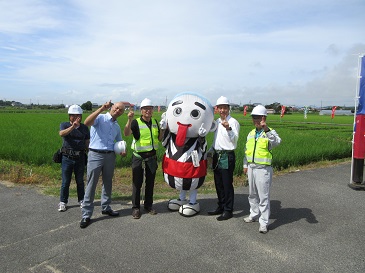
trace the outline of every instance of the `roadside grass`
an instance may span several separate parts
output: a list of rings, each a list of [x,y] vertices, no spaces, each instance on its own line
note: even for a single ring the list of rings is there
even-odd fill
[[[35,186],[45,195],[59,196],[61,184],[61,169],[53,166],[42,166],[26,165],[20,162],[9,161],[5,160],[0,160],[0,180],[22,185]],[[124,167],[120,168],[116,168],[113,180],[113,200],[120,200],[127,201],[131,200],[132,190],[132,173],[131,168]],[[164,181],[160,166],[157,171],[154,192],[154,200],[165,200],[178,198],[179,192],[171,187]],[[286,169],[274,171],[274,177],[285,174],[310,169],[325,167],[350,162],[352,158],[344,158],[331,161],[327,160],[315,162],[306,165],[298,166],[291,166]],[[199,194],[215,194],[215,188],[213,175],[213,171],[209,169],[204,183],[199,190]],[[246,187],[248,184],[246,175],[234,175],[234,187]],[[70,187],[70,197],[77,198],[76,184],[73,178]],[[95,198],[99,200],[101,193],[101,188],[102,184],[100,179],[97,188]]]

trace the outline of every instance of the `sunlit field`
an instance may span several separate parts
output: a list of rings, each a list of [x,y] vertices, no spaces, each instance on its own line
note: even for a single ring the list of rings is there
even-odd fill
[[[353,116],[335,116],[333,120],[328,116],[320,116],[316,114],[308,114],[305,120],[303,114],[287,114],[282,118],[278,115],[269,115],[267,119],[268,125],[277,131],[282,139],[282,144],[273,150],[274,160],[274,169],[284,169],[290,166],[297,166],[321,160],[333,160],[351,156],[351,143],[353,131]],[[47,112],[1,113],[0,126],[0,158],[37,165],[56,165],[51,161],[53,153],[62,146],[62,139],[58,134],[60,123],[68,120],[66,109],[63,113]],[[236,153],[237,160],[235,174],[240,174],[242,170],[242,161],[246,136],[253,126],[250,116],[245,116],[241,113],[234,113],[231,115],[238,120],[241,126],[238,147]],[[124,158],[118,157],[118,167],[131,165],[131,152]],[[123,131],[127,119],[127,112],[117,120]],[[212,144],[213,132],[207,135],[208,147]],[[132,136],[124,137],[129,147],[132,141]],[[164,150],[162,146],[157,156],[161,160]],[[154,117],[159,121],[161,113],[155,112]],[[89,113],[82,115],[84,120]]]
[[[34,112],[26,110],[20,111],[7,111],[0,112],[0,173],[3,179],[27,183],[45,183],[44,180],[49,180],[56,185],[53,190],[53,194],[57,195],[60,181],[60,165],[52,162],[52,154],[62,146],[62,139],[58,134],[60,122],[68,121],[67,109],[55,111],[47,110]],[[353,133],[353,116],[335,116],[333,120],[330,116],[320,116],[316,114],[308,114],[305,120],[303,113],[287,114],[282,118],[278,115],[268,115],[267,122],[269,126],[277,131],[282,139],[281,145],[273,149],[273,165],[275,172],[320,161],[331,161],[351,157],[351,144]],[[241,126],[238,146],[236,152],[236,163],[235,174],[238,181],[242,181],[242,168],[245,142],[247,134],[254,127],[248,112],[246,117],[241,113],[236,112],[231,115],[238,120]],[[128,153],[125,158],[117,157],[116,172],[118,176],[128,181],[119,185],[122,191],[130,190],[131,176],[131,160],[132,154],[130,147],[132,140],[132,136],[124,138],[128,145]],[[157,181],[163,181],[160,165],[156,181],[157,191],[172,191],[163,182],[159,187]],[[118,119],[122,132],[127,120],[127,112]],[[207,138],[209,148],[212,143],[213,133],[208,133]],[[158,151],[158,159],[161,160],[164,150],[162,146]],[[153,116],[159,121],[161,114],[156,111]],[[212,171],[208,171],[207,180],[212,180]],[[83,120],[91,113],[89,112],[83,114]],[[210,189],[215,190],[212,182]]]

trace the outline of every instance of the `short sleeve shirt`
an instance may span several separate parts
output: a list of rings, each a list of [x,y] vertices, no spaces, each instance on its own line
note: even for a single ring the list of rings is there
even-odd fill
[[[68,135],[63,137],[63,143],[62,147],[66,148],[67,149],[71,149],[77,151],[81,151],[86,149],[86,140],[90,139],[90,133],[89,128],[85,125],[81,123],[79,127],[71,131]],[[60,131],[68,128],[72,126],[70,122],[64,122],[60,124]]]
[[[114,151],[114,142],[122,140],[121,129],[117,121],[113,119],[109,112],[105,114],[98,115],[90,129],[90,143],[89,148],[93,149]]]

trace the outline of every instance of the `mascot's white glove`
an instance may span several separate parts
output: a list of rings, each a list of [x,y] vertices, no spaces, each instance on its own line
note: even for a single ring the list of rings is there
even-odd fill
[[[161,116],[161,120],[159,124],[160,124],[160,128],[161,130],[165,130],[167,127],[166,112],[164,112]]]
[[[204,127],[203,129],[204,123],[202,123],[198,131],[199,136],[203,137],[207,135],[207,131]]]

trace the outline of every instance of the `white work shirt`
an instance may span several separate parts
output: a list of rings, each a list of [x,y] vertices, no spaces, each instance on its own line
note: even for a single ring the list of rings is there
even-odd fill
[[[212,146],[215,150],[232,150],[236,149],[239,135],[240,127],[240,125],[237,120],[228,115],[226,119],[228,121],[229,125],[232,129],[233,130],[226,130],[226,129],[221,123],[221,118],[218,118],[216,121],[218,125],[217,129],[216,129],[214,138]]]

